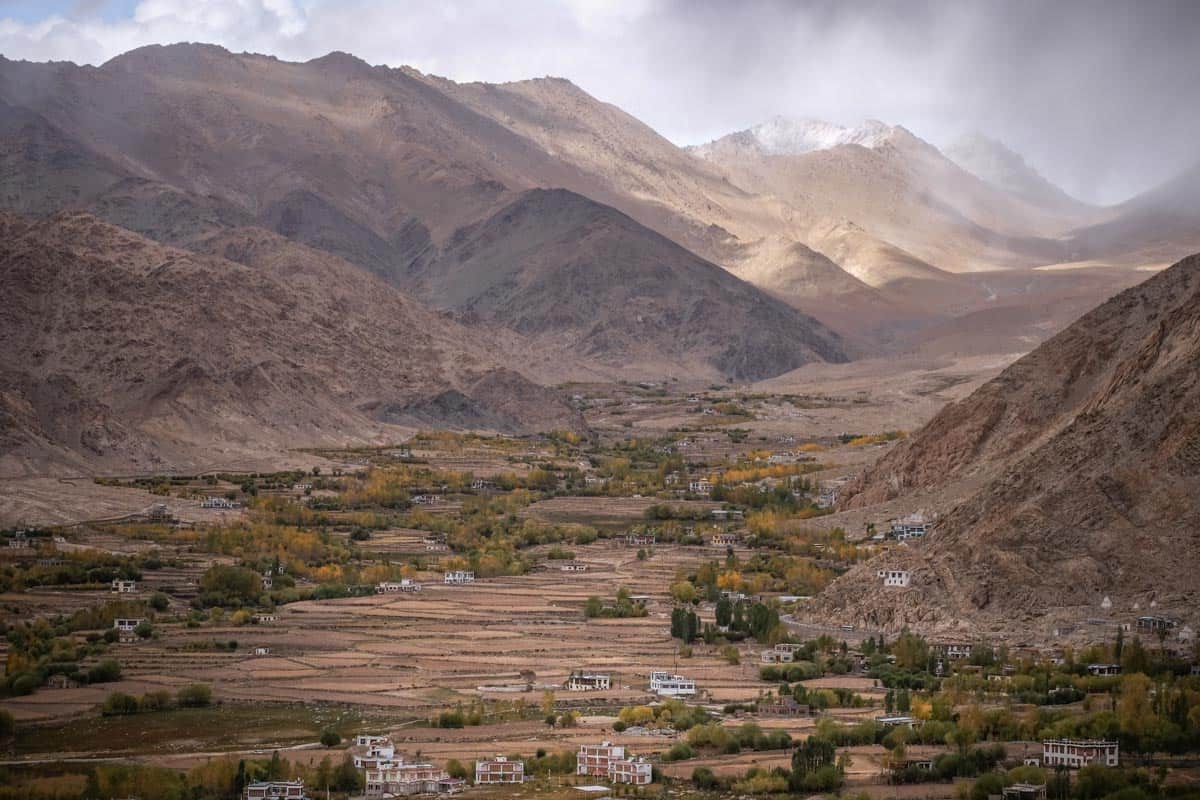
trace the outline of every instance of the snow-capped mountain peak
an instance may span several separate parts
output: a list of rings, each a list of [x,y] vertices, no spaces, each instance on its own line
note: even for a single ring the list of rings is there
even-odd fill
[[[750,128],[749,132],[766,155],[792,155],[831,148],[842,145],[853,144],[874,148],[888,140],[895,132],[895,128],[877,120],[867,120],[856,126],[847,127],[816,119],[798,119],[778,116]]]

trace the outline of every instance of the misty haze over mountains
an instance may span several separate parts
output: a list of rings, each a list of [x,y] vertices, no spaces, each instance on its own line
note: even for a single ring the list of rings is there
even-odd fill
[[[982,131],[1018,151],[1047,178],[1081,200],[1101,204],[1122,202],[1200,161],[1194,134],[1200,120],[1200,67],[1189,53],[1200,29],[1200,8],[1185,0],[1148,3],[1078,0],[1050,4],[966,3],[797,3],[762,0],[735,4],[673,0],[597,3],[586,0],[520,0],[500,6],[485,0],[464,0],[396,10],[367,0],[299,0],[107,2],[0,4],[0,53],[14,59],[71,61],[96,65],[143,44],[199,40],[303,62],[337,49],[352,52],[371,64],[406,65],[456,80],[501,82],[550,75],[569,78],[592,95],[627,110],[679,145],[697,145],[781,114],[851,125],[869,117],[900,125],[941,146],[970,131]]]

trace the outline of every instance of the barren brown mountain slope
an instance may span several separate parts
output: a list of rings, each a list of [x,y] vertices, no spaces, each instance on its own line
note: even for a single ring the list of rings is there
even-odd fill
[[[814,361],[847,361],[846,346],[841,337],[785,303],[766,294],[617,211],[565,190],[530,190],[485,221],[457,232],[435,263],[417,277],[426,297],[436,305],[458,309],[469,319],[509,328],[532,339],[538,350],[565,350],[563,356],[592,360],[613,369],[613,378],[683,376],[753,380],[773,376]]]
[[[0,362],[3,385],[3,463],[6,474],[40,470],[49,463],[126,470],[214,464],[245,452],[394,438],[403,432],[387,424],[429,424],[527,431],[579,426],[580,420],[564,400],[515,374],[496,369],[506,356],[477,342],[487,340],[431,312],[378,279],[339,259],[282,240],[260,229],[230,230],[208,246],[239,261],[165,247],[85,214],[70,214],[32,223],[10,215],[2,217],[0,276],[6,301],[0,311],[0,336],[6,343]]]
[[[56,130],[70,130],[74,151],[116,163],[119,174],[88,192],[67,197],[62,207],[84,207],[103,218],[170,244],[188,247],[225,228],[258,225],[356,264],[407,290],[417,277],[443,291],[453,304],[528,266],[517,259],[532,258],[538,269],[524,269],[520,300],[509,297],[508,312],[487,315],[487,320],[525,333],[538,317],[538,353],[592,357],[610,367],[648,375],[695,370],[706,377],[760,378],[781,373],[816,358],[846,360],[845,348],[822,325],[598,202],[610,195],[645,212],[649,197],[613,185],[455,99],[448,82],[436,82],[407,69],[376,68],[340,52],[301,65],[194,44],[134,50],[97,68],[0,62],[0,98],[18,104]],[[533,248],[497,244],[502,221],[534,187],[564,187],[586,191],[588,212],[579,215],[581,195],[559,191],[521,208],[522,234],[548,247],[536,256]],[[551,379],[579,376],[574,364]],[[575,294],[583,276],[589,285],[586,295]],[[645,165],[664,152],[646,153]],[[689,161],[677,148],[672,159]]]
[[[1006,295],[992,288],[1005,282],[954,274],[967,269],[990,271],[1060,262],[1070,253],[1058,237],[1073,227],[1099,218],[1099,211],[1074,202],[1043,202],[987,184],[944,158],[936,149],[902,129],[878,125],[886,140],[877,149],[852,145],[798,155],[767,155],[735,134],[712,145],[683,152],[633,117],[588,95],[566,80],[543,79],[507,84],[462,84],[425,76],[429,82],[585,172],[614,193],[613,206],[853,337],[887,347],[912,347],[914,333],[957,316],[987,311],[995,321],[1012,318],[1012,330],[993,326],[996,352],[1025,347],[1032,332],[1038,341],[1071,320],[1055,310],[1092,306],[1139,279],[1122,269],[1089,278],[1076,297],[1062,287]],[[857,280],[823,270],[821,281],[811,280],[813,261],[788,256],[794,244],[815,252]],[[1028,298],[1051,292],[1038,319],[1028,324]],[[1030,272],[1023,283],[1040,284],[1045,276]],[[863,293],[862,281],[881,291]]]
[[[857,506],[923,490],[946,489],[960,481],[977,480],[983,487],[945,514],[927,540],[897,548],[851,571],[829,587],[812,611],[894,631],[906,626],[943,634],[988,629],[1035,637],[1097,615],[1125,622],[1153,603],[1161,612],[1196,623],[1200,614],[1200,510],[1194,500],[1200,490],[1200,256],[1192,256],[1093,310],[963,400],[949,406],[910,439],[895,448],[848,490],[842,505]],[[886,567],[910,570],[912,583],[908,588],[884,588],[875,571]],[[1107,596],[1112,609],[1100,607]]]

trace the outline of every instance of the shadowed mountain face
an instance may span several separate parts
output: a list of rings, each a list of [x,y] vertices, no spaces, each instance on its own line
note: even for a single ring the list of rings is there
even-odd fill
[[[622,364],[655,364],[658,368],[685,371],[689,362],[699,357],[722,375],[741,380],[762,378],[815,361],[844,361],[847,357],[840,337],[786,304],[767,295],[613,209],[564,190],[530,190],[485,221],[457,232],[444,248],[439,260],[419,276],[424,294],[436,305],[460,309],[467,318],[504,326],[546,343],[567,338],[576,354],[616,367]]]
[[[1096,308],[960,402],[950,405],[916,434],[885,456],[850,488],[842,502],[851,507],[922,492],[926,496],[967,482],[979,486],[939,521],[933,534],[917,546],[897,549],[849,573],[830,587],[819,604],[823,610],[896,631],[905,625],[945,633],[976,623],[1011,632],[1050,624],[1039,615],[1043,609],[1059,610],[1076,621],[1099,612],[1103,598],[1125,611],[1154,605],[1196,623],[1200,586],[1193,579],[1200,567],[1200,513],[1195,502],[1200,480],[1200,256],[1193,256]],[[912,587],[884,590],[875,574],[882,566],[911,570]]]
[[[354,265],[258,229],[230,229],[203,243],[210,255],[169,248],[81,213],[31,223],[7,214],[0,219],[0,284],[6,300],[0,313],[0,335],[7,344],[0,356],[2,471],[12,475],[53,462],[78,466],[152,470],[172,466],[230,463],[255,452],[396,437],[383,423],[424,424],[530,431],[581,427],[579,417],[561,397],[497,366],[513,359],[480,341],[488,341],[444,319]],[[453,391],[462,401],[443,419],[438,399]]]
[[[533,347],[583,361],[582,372],[645,375],[694,372],[706,378],[773,376],[813,360],[846,360],[841,338],[808,317],[602,203],[615,200],[644,211],[653,206],[465,103],[459,93],[406,69],[374,68],[344,53],[293,65],[264,56],[236,55],[212,46],[143,47],[97,68],[0,62],[0,98],[21,107],[50,131],[69,131],[73,157],[94,171],[83,191],[63,192],[36,205],[37,211],[84,207],[103,218],[178,247],[194,247],[211,233],[231,227],[258,226],[363,267],[402,289],[422,288],[437,304],[464,311],[463,320],[489,323],[540,339]],[[579,363],[546,378],[561,381],[580,372]],[[542,193],[534,203],[532,187],[568,187],[571,191]]]

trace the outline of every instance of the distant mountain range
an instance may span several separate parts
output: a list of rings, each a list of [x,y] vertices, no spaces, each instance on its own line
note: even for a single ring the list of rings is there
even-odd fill
[[[349,264],[389,287],[383,298],[432,320],[447,351],[477,353],[482,374],[520,352],[520,377],[545,386],[567,380],[627,377],[754,381],[811,363],[898,352],[1021,352],[1086,309],[1198,246],[1200,207],[1188,194],[1187,177],[1115,209],[1095,209],[1068,199],[995,143],[954,150],[954,160],[905,129],[874,121],[855,128],[779,118],[698,148],[680,149],[636,119],[562,79],[460,84],[405,68],[374,67],[343,52],[297,64],[203,44],[141,47],[97,67],[0,60],[0,208],[41,220],[27,236],[59,237],[54,224],[78,229],[83,211],[116,227],[95,227],[96,253],[75,252],[111,263],[130,231],[164,246],[247,266],[317,258],[341,276]],[[421,413],[518,429],[563,419],[539,405],[540,418],[435,402]],[[471,395],[471,378],[449,371],[410,393],[397,382],[375,393],[382,406],[407,409],[437,387]],[[334,342],[362,334],[350,316],[332,313],[320,323]],[[152,308],[165,330],[177,325],[186,308],[163,304]],[[369,397],[333,392],[358,420]],[[89,385],[89,361],[63,373],[80,385]],[[284,281],[272,289],[283,309],[297,305]],[[2,255],[11,260],[30,257],[8,243]],[[115,307],[136,308],[132,294]]]

